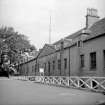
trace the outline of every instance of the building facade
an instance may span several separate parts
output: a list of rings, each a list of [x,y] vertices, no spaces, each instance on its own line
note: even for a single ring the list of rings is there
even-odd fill
[[[40,75],[40,68],[43,68],[43,74],[46,76],[105,76],[105,18],[101,19],[99,17],[96,9],[87,9],[86,22],[86,27],[85,27],[74,33],[52,44],[45,44],[44,46],[39,52],[39,53],[35,60],[34,58],[34,63],[30,63],[31,66],[34,65],[36,65],[34,70],[33,71],[35,75]],[[33,67],[29,67],[31,68]],[[28,69],[30,70],[32,69]],[[30,74],[31,76],[31,73]]]

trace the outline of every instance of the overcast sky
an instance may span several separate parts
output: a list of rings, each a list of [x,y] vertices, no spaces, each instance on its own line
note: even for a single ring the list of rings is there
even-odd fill
[[[49,42],[49,32],[50,14],[51,16],[51,37],[51,41],[52,43],[80,29],[84,27],[85,27],[85,23],[86,9],[89,8],[94,8],[98,10],[98,14],[100,17],[101,18],[105,17],[105,0],[0,0],[0,26],[10,26],[14,27],[14,29],[20,33],[27,35],[32,44],[34,44],[37,48],[38,49],[42,47],[43,47],[44,44]]]

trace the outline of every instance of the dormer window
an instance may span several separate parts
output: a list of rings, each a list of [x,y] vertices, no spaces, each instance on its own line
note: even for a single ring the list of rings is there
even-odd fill
[[[92,32],[88,29],[84,29],[83,31],[82,29],[81,38],[82,42],[83,40],[87,40],[86,39],[91,33]]]
[[[83,47],[83,41],[81,40],[80,39],[77,43],[77,47]]]

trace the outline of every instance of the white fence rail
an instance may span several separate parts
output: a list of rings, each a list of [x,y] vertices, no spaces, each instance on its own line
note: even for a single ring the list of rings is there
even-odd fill
[[[28,80],[41,83],[46,84],[58,86],[70,87],[82,89],[86,89],[96,91],[100,91],[104,92],[103,91],[105,92],[105,77],[79,77],[73,76],[69,77],[63,76],[29,76],[25,77],[26,76],[22,77],[16,77],[19,79]]]

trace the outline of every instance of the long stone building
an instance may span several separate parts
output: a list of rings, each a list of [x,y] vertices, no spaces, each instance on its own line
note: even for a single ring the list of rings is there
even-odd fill
[[[43,75],[48,76],[105,76],[105,18],[101,19],[99,17],[96,9],[87,9],[86,22],[86,27],[85,27],[70,35],[52,44],[45,44],[44,46],[39,52],[38,56],[33,60],[32,59],[32,63],[30,63],[31,68],[33,68],[34,69],[29,69],[29,75],[40,75],[40,72],[43,72]],[[43,71],[40,71],[41,70]]]

